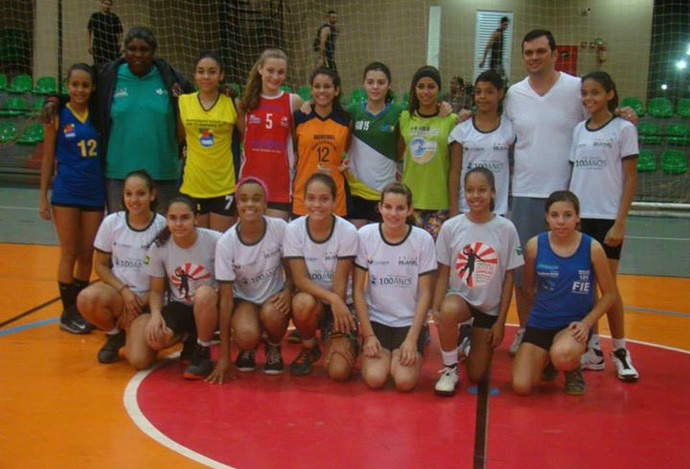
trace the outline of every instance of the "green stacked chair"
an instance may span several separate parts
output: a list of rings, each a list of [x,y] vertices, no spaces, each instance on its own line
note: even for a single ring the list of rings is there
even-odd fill
[[[5,143],[10,142],[16,139],[17,135],[17,130],[15,122],[0,122],[0,143]]]
[[[16,143],[21,144],[35,144],[43,141],[44,137],[44,126],[40,123],[33,123],[26,126],[26,127],[17,140]]]
[[[49,95],[56,94],[58,89],[57,82],[55,77],[49,76],[43,76],[38,79],[34,88],[33,93],[37,95]]]
[[[226,86],[230,89],[233,90],[233,91],[238,98],[241,95],[242,89],[241,85],[237,83],[230,83]]]
[[[67,87],[63,82],[60,87],[60,94],[64,96],[67,96],[69,93],[69,91]]]
[[[8,80],[6,75],[4,74],[0,74],[0,91],[5,91],[7,87],[8,83]]]
[[[682,98],[678,100],[677,109],[677,113],[679,116],[689,118],[690,116],[690,98]]]
[[[354,89],[351,96],[350,97],[349,102],[350,104],[354,103],[358,103],[365,102],[366,100],[366,93],[364,89],[362,88],[357,88],[355,89]]]
[[[673,116],[673,107],[671,102],[668,98],[662,97],[660,98],[654,98],[650,99],[648,105],[647,109],[650,114],[655,117],[660,118],[665,118]]]
[[[668,174],[685,174],[688,170],[688,162],[685,153],[679,150],[666,150],[662,153],[661,160],[661,166],[663,171]]]
[[[280,86],[280,88],[283,92],[284,91],[291,93],[293,92],[292,88],[288,85],[284,84]]]
[[[391,102],[396,103],[398,102],[398,98],[397,93],[393,90],[391,90],[390,93],[391,98]]]
[[[639,142],[649,144],[660,144],[662,140],[661,135],[661,128],[659,124],[655,122],[647,121],[643,121],[638,123],[638,138]]]
[[[7,89],[9,93],[19,94],[28,93],[32,91],[33,86],[33,82],[31,76],[26,74],[15,75]]]
[[[40,116],[42,113],[43,107],[45,103],[45,99],[44,97],[40,97],[36,99],[35,99],[31,105],[30,113],[34,116]]]
[[[308,86],[300,86],[297,91],[297,93],[304,101],[308,101],[311,100],[311,88]]]
[[[678,123],[673,123],[666,126],[666,131],[667,139],[668,143],[676,145],[685,145],[690,143],[690,126],[682,121]]]
[[[650,150],[641,150],[638,157],[637,164],[637,171],[642,173],[647,172],[652,172],[656,171],[657,167],[655,154]]]
[[[401,105],[403,108],[407,108],[409,103],[409,93],[407,92],[406,91],[403,95],[401,103]]]
[[[642,102],[639,98],[635,97],[626,97],[621,100],[620,107],[629,107],[633,109],[636,114],[640,117],[644,116],[645,112],[644,107]]]
[[[11,96],[7,98],[0,108],[0,116],[18,116],[26,114],[29,112],[26,102],[22,97]]]

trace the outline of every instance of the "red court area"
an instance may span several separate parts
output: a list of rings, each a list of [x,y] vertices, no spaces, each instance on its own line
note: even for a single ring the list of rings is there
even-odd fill
[[[435,338],[426,355],[421,383],[413,393],[401,394],[390,388],[378,391],[368,390],[358,375],[346,384],[329,381],[320,365],[310,377],[268,376],[260,372],[238,374],[238,378],[221,386],[182,381],[180,360],[171,360],[147,374],[139,374],[130,384],[125,401],[134,420],[147,434],[200,462],[213,466],[243,469],[347,469],[443,469],[472,467],[477,395],[468,392],[467,381],[453,398],[436,397],[432,392],[441,362]],[[643,344],[628,344],[642,377],[637,384],[618,382],[608,360],[605,372],[586,372],[587,394],[577,397],[562,393],[563,377],[546,384],[532,397],[518,397],[509,390],[510,358],[506,350],[514,332],[512,328],[496,355],[492,372],[488,417],[487,468],[601,468],[690,468],[690,453],[686,450],[690,437],[690,354]],[[296,346],[286,346],[282,352],[287,363],[299,352]],[[257,354],[260,367],[264,353]]]

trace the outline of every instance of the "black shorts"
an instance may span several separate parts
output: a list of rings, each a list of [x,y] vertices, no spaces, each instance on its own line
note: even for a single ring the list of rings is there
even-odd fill
[[[355,350],[359,350],[359,321],[351,305],[348,306],[355,322],[355,329],[346,334],[343,334],[333,331],[334,320],[331,306],[327,304],[323,304],[323,313],[321,316],[319,323],[319,327],[321,331],[321,338],[324,342],[328,341],[331,337],[336,336],[345,335],[351,342]]]
[[[522,342],[525,343],[530,343],[543,349],[549,351],[553,343],[554,337],[561,331],[567,328],[569,326],[558,327],[560,328],[544,329],[527,326]]]
[[[477,328],[488,329],[492,328],[496,322],[498,318],[498,316],[489,315],[470,305],[467,305],[470,307],[471,313],[473,320],[472,326]]]
[[[358,196],[351,196],[350,201],[348,218],[366,220],[372,222],[381,222],[382,220],[378,207],[379,202],[362,198]]]
[[[162,315],[166,325],[169,328],[173,331],[175,335],[179,335],[190,332],[196,333],[196,328],[193,310],[193,306],[174,301],[172,301],[164,306],[162,309]]]
[[[392,327],[371,321],[371,323],[374,333],[381,344],[387,350],[392,351],[399,348],[402,344],[407,336],[410,326],[404,327]],[[417,349],[421,355],[423,353],[424,346],[427,342],[427,338],[429,333],[428,326],[424,325],[419,335],[417,342]]]
[[[610,246],[604,243],[606,235],[614,224],[616,220],[602,219],[580,218],[580,231],[590,236],[600,242],[605,252],[608,259],[620,260],[623,243],[615,247]]]
[[[200,215],[205,215],[209,213],[225,216],[234,216],[236,207],[234,194],[229,194],[227,195],[209,198],[192,198],[196,204],[197,212]]]
[[[284,211],[285,212],[290,213],[292,208],[292,204],[288,202],[270,202],[270,200],[267,204],[268,209]]]
[[[105,205],[97,206],[93,206],[77,204],[72,204],[55,202],[51,201],[51,206],[63,207],[68,208],[74,208],[84,212],[105,212]]]

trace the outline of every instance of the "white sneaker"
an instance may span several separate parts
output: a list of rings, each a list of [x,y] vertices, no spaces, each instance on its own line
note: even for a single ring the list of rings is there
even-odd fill
[[[453,396],[455,393],[460,380],[457,366],[450,367],[445,365],[441,372],[441,376],[435,385],[435,394],[442,396]]]
[[[521,344],[525,333],[525,329],[523,328],[519,328],[511,345],[509,349],[509,353],[512,357],[516,355],[520,345]]]
[[[617,375],[620,380],[628,382],[636,382],[639,378],[639,374],[632,364],[629,352],[624,348],[620,348],[611,352],[611,357],[616,369]]]
[[[586,351],[582,354],[581,359],[581,368],[584,369],[591,370],[600,371],[605,369],[605,364],[604,357],[603,353],[601,349],[597,347],[588,347]]]

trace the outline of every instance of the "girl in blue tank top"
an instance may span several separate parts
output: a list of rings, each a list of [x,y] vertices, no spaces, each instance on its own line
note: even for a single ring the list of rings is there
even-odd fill
[[[41,169],[39,213],[43,219],[54,221],[61,249],[58,271],[58,281],[63,307],[60,323],[62,329],[75,334],[89,333],[92,327],[80,314],[75,306],[77,294],[88,285],[92,266],[93,242],[103,216],[104,206],[104,188],[103,173],[99,156],[100,140],[89,111],[90,98],[95,88],[95,71],[87,64],[75,64],[68,70],[67,81],[69,101],[58,113],[57,118],[51,123],[45,125],[44,152]],[[52,198],[48,200],[48,190],[52,179]],[[57,170],[53,179],[56,164]]]
[[[600,243],[577,230],[579,220],[579,201],[571,191],[556,191],[549,196],[545,204],[546,220],[550,230],[529,240],[525,248],[524,286],[530,310],[526,332],[513,364],[512,377],[513,388],[517,394],[530,394],[541,379],[554,379],[558,371],[565,371],[565,389],[568,394],[584,394],[585,385],[580,366],[580,357],[584,353],[591,328],[614,301],[617,292],[608,265],[606,255]],[[594,291],[598,284],[602,296],[596,301]]]

